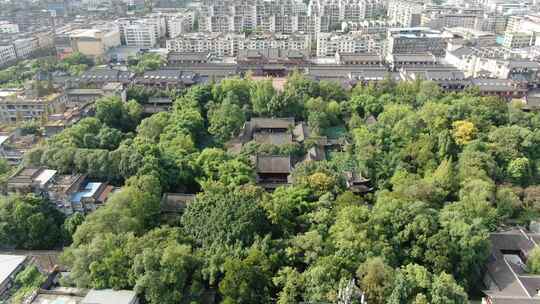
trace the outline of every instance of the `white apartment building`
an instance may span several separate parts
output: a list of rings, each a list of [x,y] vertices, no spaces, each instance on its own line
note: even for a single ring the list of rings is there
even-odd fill
[[[19,33],[19,26],[16,24],[11,23],[7,21],[0,21],[0,33],[9,34]]]
[[[365,19],[368,20],[374,19],[378,19],[383,16],[383,14],[386,10],[386,1],[376,0],[365,0]]]
[[[310,44],[310,39],[309,35],[298,34],[294,35],[284,35],[266,34],[248,37],[243,34],[227,33],[228,34],[208,33],[194,33],[182,35],[172,40],[167,40],[167,50],[175,52],[210,52],[219,57],[224,57],[237,56],[240,50],[258,50],[271,48],[289,50],[299,50],[304,51],[309,50]]]
[[[386,21],[378,21],[374,20],[374,21],[350,22],[342,22],[342,31],[355,32],[366,34],[382,34],[386,35],[388,28],[392,27],[396,27],[396,24],[393,24]]]
[[[335,56],[336,52],[343,53],[381,53],[384,41],[380,39],[378,35],[372,35],[356,32],[346,34],[328,33],[319,33],[317,36],[317,57],[330,57]]]
[[[17,55],[16,55],[14,46],[12,44],[8,44],[6,45],[0,45],[0,66],[4,66],[8,63],[15,61],[17,59]]]
[[[155,16],[151,18],[137,19],[120,19],[116,21],[120,31],[122,44],[131,47],[153,47],[158,43],[160,38],[164,37],[166,33],[166,27],[165,18]]]
[[[398,24],[405,27],[413,27],[421,25],[421,16],[423,9],[423,3],[418,1],[398,0],[390,0],[388,6],[388,10],[387,15],[390,22]]]
[[[183,33],[187,33],[193,31],[193,27],[195,22],[195,13],[190,11],[188,12],[173,14],[165,14],[166,29],[167,37],[174,38],[178,36]]]
[[[245,35],[238,34],[200,33],[193,33],[189,34],[183,34],[174,39],[168,40],[166,42],[166,46],[169,51],[180,52],[211,52],[217,56],[222,57],[235,56],[238,48],[238,40],[243,39]]]
[[[362,1],[354,0],[341,0],[339,4],[340,10],[340,21],[348,21],[357,22],[362,21],[366,19],[366,11],[367,1],[361,0]]]

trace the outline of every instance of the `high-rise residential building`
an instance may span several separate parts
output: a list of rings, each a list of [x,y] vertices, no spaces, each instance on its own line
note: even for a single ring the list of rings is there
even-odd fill
[[[540,17],[533,15],[526,15],[524,16],[510,16],[508,19],[507,26],[504,35],[503,46],[509,48],[522,48],[532,46],[536,44],[538,40],[537,37],[540,32]]]
[[[504,37],[503,43],[502,45],[507,48],[522,48],[531,46],[535,44],[536,38],[536,34],[532,32],[516,32],[506,31]]]
[[[386,48],[385,54],[387,58],[395,54],[406,54],[427,53],[431,53],[436,56],[442,56],[445,54],[446,44],[447,44],[441,32],[422,27],[415,27],[413,28],[392,28],[388,29]]]
[[[195,16],[194,12],[185,12],[165,15],[167,37],[172,38],[176,37],[183,33],[187,33],[193,31],[195,20]]]
[[[160,33],[161,36],[174,37],[180,34],[193,31],[195,23],[196,15],[194,10],[188,9],[178,9],[171,12],[159,12],[150,14],[145,17],[144,20],[151,19],[156,23],[160,25],[162,33]]]
[[[423,3],[418,1],[398,0],[390,0],[388,7],[388,12],[387,14],[390,22],[398,24],[404,27],[413,27],[421,25],[421,17],[423,9]]]
[[[222,2],[203,1],[203,5],[200,9],[199,26],[199,30],[204,32],[223,33],[229,32],[240,33],[249,32],[257,30],[290,33],[294,32],[298,30],[302,31],[313,30],[313,25],[307,13],[308,9],[306,4],[299,0],[255,0],[247,1],[227,0]]]
[[[116,22],[120,30],[121,40],[122,44],[131,47],[145,47],[147,48],[156,46],[160,39],[164,37],[166,33],[166,23],[164,17],[155,15],[149,18],[133,19],[118,19]]]

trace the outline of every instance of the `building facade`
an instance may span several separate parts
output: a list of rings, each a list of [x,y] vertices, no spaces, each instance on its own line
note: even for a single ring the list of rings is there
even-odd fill
[[[446,47],[446,42],[441,32],[432,30],[428,28],[418,27],[413,28],[392,28],[388,29],[386,51],[386,57],[390,56],[393,54],[400,54],[431,53],[436,56],[444,56]]]
[[[0,66],[4,66],[17,60],[17,56],[13,44],[6,44],[4,45],[0,45]]]
[[[391,0],[388,5],[388,9],[387,14],[389,21],[393,23],[398,24],[404,27],[413,27],[420,26],[421,22],[421,17],[423,9],[423,3],[418,1],[396,0]]]

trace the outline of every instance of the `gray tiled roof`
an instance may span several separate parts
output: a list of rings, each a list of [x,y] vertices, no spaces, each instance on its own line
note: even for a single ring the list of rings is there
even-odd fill
[[[258,155],[256,158],[256,163],[257,173],[290,173],[292,169],[291,159],[290,156],[285,157],[281,156],[264,156]]]

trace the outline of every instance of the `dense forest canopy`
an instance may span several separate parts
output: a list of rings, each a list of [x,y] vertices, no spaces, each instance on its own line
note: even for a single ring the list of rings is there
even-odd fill
[[[442,304],[467,302],[467,295],[480,288],[482,268],[489,254],[488,233],[507,223],[528,223],[540,211],[540,188],[537,184],[540,155],[540,115],[522,111],[519,106],[493,97],[479,97],[474,90],[456,93],[443,93],[435,83],[382,81],[379,85],[358,86],[348,92],[336,83],[315,82],[295,72],[289,78],[283,91],[278,93],[269,81],[232,78],[216,84],[194,86],[176,98],[172,110],[144,118],[140,104],[135,100],[123,103],[113,98],[105,98],[96,102],[96,116],[84,119],[27,154],[26,165],[47,165],[62,172],[83,172],[94,178],[124,185],[104,206],[85,218],[71,218],[62,227],[72,244],[65,250],[64,261],[71,267],[73,284],[83,287],[124,289],[133,288],[150,303],[204,303],[214,298],[225,303],[279,303],[357,301],[360,290],[366,294],[369,303],[423,303]],[[314,136],[330,135],[338,128],[349,144],[329,154],[327,161],[297,163],[292,176],[293,184],[268,193],[256,185],[254,168],[247,155],[255,153],[283,154],[302,153],[310,145],[309,141],[292,147],[276,147],[252,144],[238,154],[228,153],[225,145],[251,117],[290,117],[307,122]],[[163,192],[198,193],[196,198],[175,221],[160,219],[160,200]],[[343,171],[356,171],[371,179],[374,192],[356,196],[345,187]],[[13,201],[0,202],[0,217],[10,217]]]

